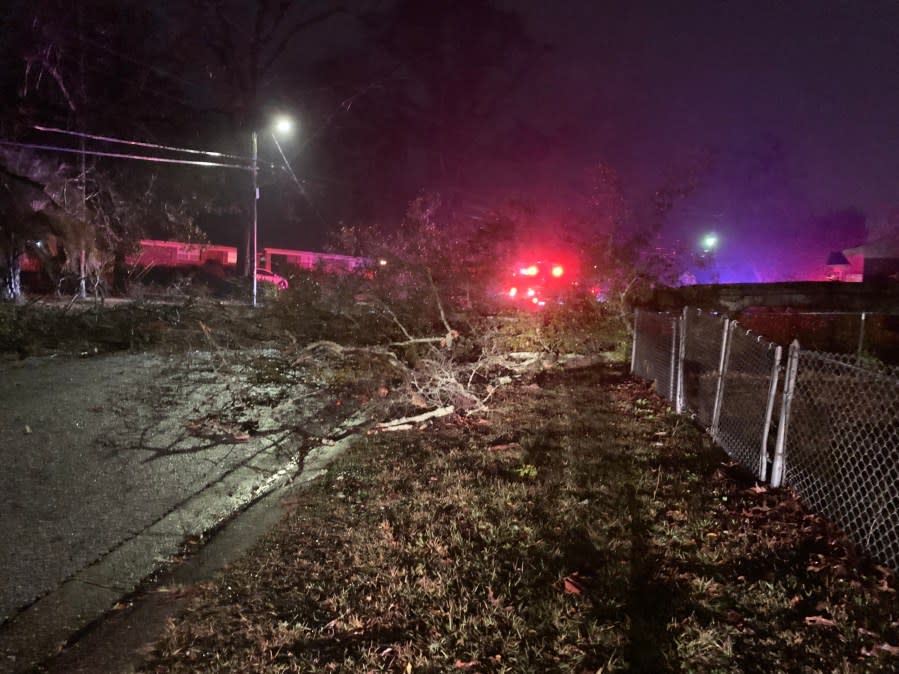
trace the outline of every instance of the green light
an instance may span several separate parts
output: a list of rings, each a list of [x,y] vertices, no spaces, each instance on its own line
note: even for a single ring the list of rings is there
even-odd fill
[[[707,234],[703,239],[703,248],[705,251],[709,251],[717,247],[718,243],[718,238],[716,234]]]

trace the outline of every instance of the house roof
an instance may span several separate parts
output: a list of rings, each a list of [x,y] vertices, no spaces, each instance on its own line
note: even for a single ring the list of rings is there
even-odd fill
[[[846,256],[842,252],[838,251],[832,251],[828,256],[826,264],[829,266],[838,265],[849,265],[850,263]]]
[[[893,234],[866,243],[860,246],[842,250],[843,254],[848,255],[862,255],[869,258],[899,258],[899,234]]]

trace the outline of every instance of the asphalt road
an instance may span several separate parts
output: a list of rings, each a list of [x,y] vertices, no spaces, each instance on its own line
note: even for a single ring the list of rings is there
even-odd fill
[[[224,517],[297,457],[297,418],[313,418],[318,411],[314,397],[274,354],[261,352],[230,354],[194,352],[175,356],[118,354],[81,358],[35,358],[0,365],[0,623],[166,516],[170,519],[193,495],[226,483],[223,478],[249,466],[254,476],[235,488],[232,480],[220,499],[202,507],[217,510],[201,515],[186,507],[184,517],[207,522]]]

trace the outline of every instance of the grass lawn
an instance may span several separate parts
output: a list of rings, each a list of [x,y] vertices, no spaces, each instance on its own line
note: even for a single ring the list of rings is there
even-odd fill
[[[894,573],[857,555],[836,530],[801,507],[788,491],[770,491],[757,487],[688,421],[673,415],[643,384],[632,381],[620,366],[601,364],[575,369],[549,369],[532,381],[501,388],[484,419],[453,418],[417,430],[369,435],[333,466],[325,478],[287,501],[283,521],[249,555],[208,584],[194,589],[191,609],[176,619],[144,665],[145,671],[337,672],[826,672],[899,671],[899,604]]]

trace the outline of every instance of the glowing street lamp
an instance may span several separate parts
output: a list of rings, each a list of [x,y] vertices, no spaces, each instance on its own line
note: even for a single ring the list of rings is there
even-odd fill
[[[257,279],[258,269],[258,203],[259,197],[258,174],[258,131],[252,130],[252,165],[253,187],[253,229],[252,252],[252,306],[257,307],[257,297],[258,283]],[[272,138],[277,142],[276,133],[283,135],[289,135],[293,129],[293,122],[288,116],[278,116],[272,125],[271,130]]]
[[[703,251],[707,253],[717,248],[719,241],[717,234],[713,233],[709,233],[704,236],[702,242]]]
[[[294,124],[291,118],[282,115],[276,118],[274,124],[274,131],[283,136],[286,136],[292,133]]]

